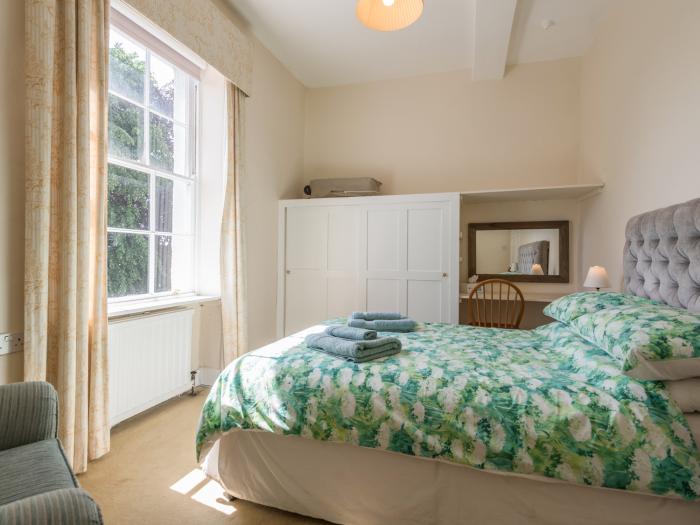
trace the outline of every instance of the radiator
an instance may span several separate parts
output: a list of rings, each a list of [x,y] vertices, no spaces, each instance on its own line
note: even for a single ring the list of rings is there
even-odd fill
[[[109,363],[109,396],[110,422],[112,426],[128,418],[186,391],[190,385],[192,342],[193,309],[179,309],[174,311],[159,312],[110,320],[108,333]]]

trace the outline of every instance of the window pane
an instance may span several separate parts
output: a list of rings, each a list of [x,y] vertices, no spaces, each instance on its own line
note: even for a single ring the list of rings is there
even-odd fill
[[[108,298],[121,297],[148,293],[148,270],[149,248],[147,235],[109,232],[108,237]]]
[[[155,284],[154,289],[156,293],[171,291],[172,259],[173,259],[172,240],[171,236],[165,236],[157,235],[155,239],[155,259]]]
[[[157,176],[156,181],[156,231],[180,234],[192,234],[193,183],[179,180],[175,181]]]
[[[154,55],[151,55],[150,71],[151,75],[150,82],[150,104],[153,109],[170,117],[173,117],[173,113],[175,93],[175,72],[174,68]]]
[[[150,115],[150,162],[152,166],[168,171],[173,171],[174,165],[174,126],[173,122],[167,119],[152,113]]]
[[[113,95],[109,95],[109,153],[114,156],[131,160],[140,160],[143,154],[143,110],[137,106],[121,99]]]
[[[147,230],[149,226],[149,175],[145,173],[113,164],[108,164],[108,227],[143,230]]]
[[[160,177],[156,177],[156,223],[155,230],[161,232],[172,232],[173,212],[173,191],[174,181]]]
[[[156,235],[155,288],[155,292],[189,292],[194,289],[193,278],[193,238],[189,236],[162,236]]]
[[[115,92],[143,104],[144,100],[144,84],[146,51],[112,30],[110,36],[109,81],[109,88]]]

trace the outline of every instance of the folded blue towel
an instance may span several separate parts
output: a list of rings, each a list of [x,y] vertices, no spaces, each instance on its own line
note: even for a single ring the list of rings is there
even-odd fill
[[[339,338],[322,333],[308,335],[305,339],[306,345],[313,349],[319,350],[340,358],[355,362],[363,362],[394,354],[399,353],[401,349],[401,344],[398,339],[390,337],[380,338],[372,340],[355,341]]]
[[[415,321],[407,318],[394,320],[378,320],[368,321],[360,319],[350,319],[348,322],[348,326],[356,328],[388,332],[409,332],[415,330],[417,325]]]
[[[363,354],[361,357],[351,358],[353,357],[347,357],[328,351],[322,348],[314,347],[309,347],[316,351],[322,352],[343,360],[356,363],[363,363],[389,356],[397,354],[401,351],[401,347],[391,347],[384,350],[380,348],[372,350],[372,353]]]
[[[367,321],[384,320],[395,320],[404,319],[404,316],[397,312],[381,312],[371,311],[369,312],[352,312],[351,319],[359,319]]]
[[[356,328],[344,325],[336,325],[334,326],[330,326],[325,329],[325,333],[329,335],[341,338],[353,340],[371,340],[377,338],[377,332],[373,330],[368,330],[360,328]]]

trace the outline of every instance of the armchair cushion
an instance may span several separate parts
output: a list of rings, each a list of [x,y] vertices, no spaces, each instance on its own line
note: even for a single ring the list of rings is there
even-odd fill
[[[77,488],[78,484],[70,469],[57,439],[50,439],[6,450],[0,452],[0,506],[18,500],[49,491],[66,488]]]
[[[58,404],[56,391],[51,384],[44,382],[26,382],[4,385],[0,386],[0,451],[39,441],[55,438],[57,429]]]
[[[0,524],[9,525],[98,525],[103,523],[99,508],[94,501],[84,490],[75,488],[55,490],[13,502],[4,506],[0,506]]]

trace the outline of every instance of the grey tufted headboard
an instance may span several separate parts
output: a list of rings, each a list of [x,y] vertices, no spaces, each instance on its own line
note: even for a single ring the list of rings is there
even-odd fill
[[[674,306],[685,308],[692,312],[700,312],[700,198],[687,202],[635,216],[628,221],[626,229],[626,239],[623,258],[624,268],[624,290],[635,295],[642,296]]]
[[[518,270],[522,273],[530,273],[533,264],[537,263],[541,265],[544,275],[548,275],[549,249],[549,241],[536,241],[530,243],[524,244],[518,247]]]

